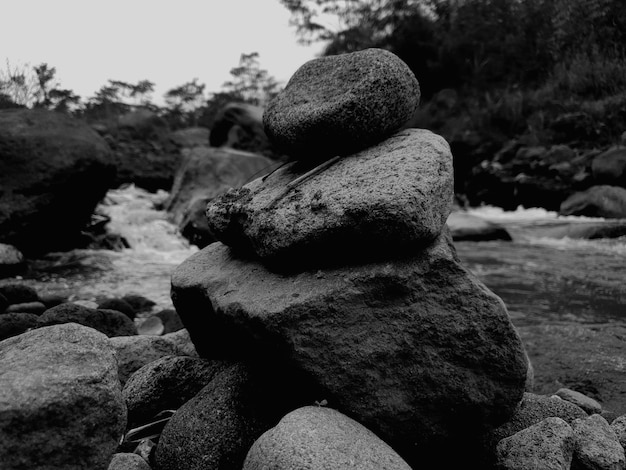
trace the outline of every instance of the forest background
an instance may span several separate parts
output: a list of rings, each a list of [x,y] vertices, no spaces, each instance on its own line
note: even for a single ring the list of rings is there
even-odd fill
[[[408,64],[420,82],[423,103],[410,126],[428,128],[443,135],[450,142],[455,159],[456,193],[466,195],[470,203],[487,202],[503,205],[501,192],[489,178],[502,180],[502,167],[520,165],[511,175],[535,178],[558,176],[567,168],[553,164],[577,164],[563,160],[589,159],[601,149],[620,142],[626,129],[626,3],[622,0],[278,0],[292,13],[291,20],[302,42],[324,42],[324,56],[379,46],[395,53]],[[154,83],[147,79],[133,84],[111,79],[87,99],[59,87],[54,67],[44,63],[34,66],[14,66],[8,62],[0,72],[0,108],[20,107],[45,108],[72,114],[91,123],[109,122],[134,109],[147,108],[166,120],[171,129],[199,126],[211,129],[221,108],[232,101],[262,106],[283,86],[261,68],[259,54],[252,52],[242,53],[239,64],[231,70],[232,79],[224,84],[221,90],[210,92],[196,78],[166,92],[163,107],[152,101]],[[532,174],[533,155],[520,153],[520,149],[543,148],[546,152],[564,145],[575,151],[558,154],[544,170]],[[585,175],[572,174],[566,184],[584,184]],[[490,187],[489,192],[481,192],[480,186]],[[511,207],[520,201],[512,199]]]

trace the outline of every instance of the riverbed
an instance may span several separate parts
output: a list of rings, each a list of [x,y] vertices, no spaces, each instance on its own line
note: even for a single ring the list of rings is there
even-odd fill
[[[626,238],[590,240],[555,239],[543,237],[546,227],[561,223],[587,223],[591,219],[571,217],[563,218],[542,209],[519,209],[513,212],[505,212],[497,208],[484,207],[470,210],[471,214],[502,225],[513,235],[513,241],[456,242],[455,246],[464,265],[505,301],[515,325],[528,325],[562,320],[586,323],[626,320]],[[108,230],[124,237],[131,247],[122,251],[100,250],[75,250],[64,253],[52,253],[39,260],[31,260],[31,273],[18,281],[34,286],[39,292],[69,295],[74,299],[85,300],[130,294],[142,295],[156,302],[156,308],[171,308],[170,292],[170,277],[175,267],[199,249],[187,242],[167,219],[167,214],[160,208],[169,196],[167,192],[150,193],[134,186],[110,191],[96,211],[111,218]],[[2,283],[13,282],[17,280],[5,279]]]

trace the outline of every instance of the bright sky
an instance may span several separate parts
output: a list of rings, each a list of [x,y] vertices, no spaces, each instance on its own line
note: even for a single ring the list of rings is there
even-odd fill
[[[259,52],[259,65],[280,81],[286,82],[299,66],[316,56],[322,48],[321,43],[306,47],[298,44],[294,27],[287,25],[291,14],[278,0],[4,0],[2,6],[2,24],[0,28],[0,68],[5,69],[6,58],[13,65],[37,65],[44,62],[57,69],[56,76],[62,88],[69,88],[84,99],[90,97],[110,79],[135,83],[144,78],[156,83],[153,101],[161,104],[163,92],[196,78],[206,85],[206,92],[218,91],[224,81],[230,79],[229,71],[238,64],[241,53]]]

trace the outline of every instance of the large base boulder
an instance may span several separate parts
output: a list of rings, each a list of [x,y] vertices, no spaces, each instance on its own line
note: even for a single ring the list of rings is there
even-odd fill
[[[304,272],[287,276],[271,272],[260,263],[241,258],[221,243],[212,244],[180,265],[172,276],[172,299],[200,355],[209,358],[246,358],[274,365],[285,370],[285,376],[301,378],[310,393],[369,428],[394,448],[410,463],[421,453],[431,450],[428,444],[446,442],[465,433],[474,436],[505,421],[514,411],[523,394],[528,365],[522,344],[508,317],[504,304],[459,264],[448,234],[444,235],[429,247],[406,253],[401,259]]]
[[[61,251],[73,248],[81,242],[80,232],[89,221],[94,209],[112,183],[115,170],[110,162],[111,152],[106,142],[88,125],[65,114],[42,110],[7,109],[0,112],[0,242],[13,245],[28,256],[54,251]]]
[[[74,324],[67,324],[41,328],[0,342],[0,466],[4,469],[106,469],[115,451],[126,426],[126,409],[117,375],[117,365],[114,351],[105,335],[90,328]]]

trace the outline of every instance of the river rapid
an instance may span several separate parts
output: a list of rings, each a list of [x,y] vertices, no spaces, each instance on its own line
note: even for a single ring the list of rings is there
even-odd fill
[[[514,241],[455,242],[457,250],[462,262],[506,303],[513,321],[517,326],[559,321],[591,323],[626,320],[626,238],[591,240],[554,239],[543,236],[545,229],[559,224],[588,223],[590,219],[573,217],[559,218],[556,214],[539,209],[504,212],[498,208],[484,207],[470,210],[472,214],[501,224],[511,232]],[[110,216],[108,230],[124,237],[132,247],[121,251],[99,250],[75,250],[65,253],[53,253],[40,260],[32,260],[29,274],[22,278],[1,280],[3,284],[16,281],[31,285],[41,293],[66,295],[78,300],[94,300],[98,298],[138,294],[157,302],[155,309],[172,307],[170,296],[170,277],[174,269],[197,249],[181,237],[176,227],[166,220],[166,213],[159,208],[169,195],[163,190],[155,194],[131,186],[110,191],[96,212]]]

